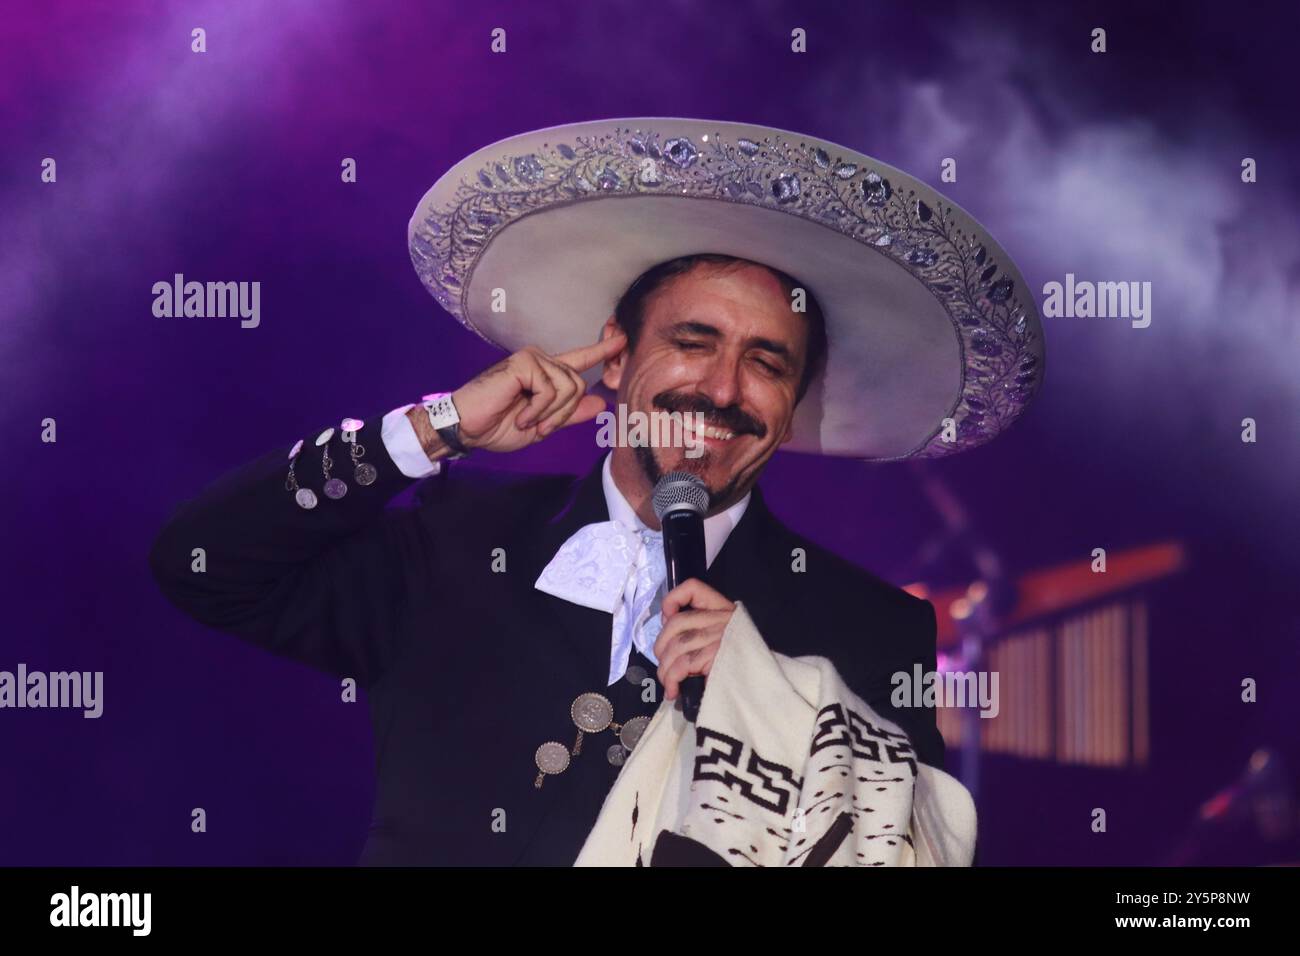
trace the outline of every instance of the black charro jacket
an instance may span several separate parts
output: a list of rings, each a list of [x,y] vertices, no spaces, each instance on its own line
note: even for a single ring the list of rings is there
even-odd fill
[[[376,415],[357,434],[379,479],[364,488],[352,481],[348,450],[337,431],[329,444],[335,472],[351,486],[339,501],[323,497],[319,450],[308,441],[294,471],[300,484],[318,492],[319,505],[304,511],[286,488],[287,449],[276,450],[228,474],[180,507],[159,534],[149,557],[154,576],[167,598],[195,620],[327,673],[352,678],[368,693],[378,781],[372,824],[360,863],[371,865],[569,865],[574,861],[618,770],[605,759],[614,732],[588,736],[568,769],[536,788],[535,750],[545,741],[576,742],[569,706],[583,692],[599,691],[612,700],[618,722],[658,707],[626,680],[607,688],[611,616],[538,591],[533,583],[566,539],[586,523],[608,520],[599,461],[584,475],[534,475],[495,471],[470,460],[447,463],[399,507],[388,502],[416,482],[402,474],[385,451]],[[857,695],[908,731],[919,760],[941,768],[945,752],[932,709],[895,710],[889,702],[893,672],[935,669],[936,623],[933,607],[792,532],[773,516],[758,487],[710,569],[708,582],[728,599],[743,602],[769,647],[782,654],[827,656]],[[191,571],[195,547],[205,549],[206,571]],[[805,549],[806,571],[791,570],[795,548]],[[633,659],[653,678],[656,668],[633,650]]]

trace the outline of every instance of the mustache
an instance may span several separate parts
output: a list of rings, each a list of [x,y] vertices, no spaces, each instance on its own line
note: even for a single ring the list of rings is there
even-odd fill
[[[652,400],[655,406],[669,412],[677,412],[685,414],[702,413],[706,424],[718,427],[740,434],[750,434],[761,437],[767,433],[763,423],[753,418],[734,405],[720,408],[701,396],[687,396],[670,393],[661,393]]]

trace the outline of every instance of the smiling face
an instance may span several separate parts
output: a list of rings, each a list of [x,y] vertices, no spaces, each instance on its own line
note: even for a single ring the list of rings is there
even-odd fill
[[[647,300],[636,345],[607,362],[602,379],[629,412],[681,412],[693,424],[696,412],[702,413],[707,427],[699,457],[687,457],[688,447],[616,447],[611,465],[615,482],[645,523],[658,527],[649,500],[659,476],[678,469],[700,476],[712,494],[711,514],[724,510],[748,493],[777,447],[792,438],[792,422],[806,355],[807,320],[791,309],[791,299],[771,271],[749,263],[722,269],[704,262],[666,282]],[[613,316],[606,323],[605,336],[613,334],[618,328]]]

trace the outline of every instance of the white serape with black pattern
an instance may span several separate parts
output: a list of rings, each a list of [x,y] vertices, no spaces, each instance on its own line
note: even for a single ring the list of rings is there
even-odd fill
[[[664,701],[622,769],[577,860],[578,866],[664,865],[853,866],[970,866],[975,851],[976,813],[969,791],[951,775],[917,761],[906,735],[850,691],[828,660],[818,657],[790,658],[770,651],[742,604],[738,604],[721,642],[695,726],[686,721],[675,701]]]

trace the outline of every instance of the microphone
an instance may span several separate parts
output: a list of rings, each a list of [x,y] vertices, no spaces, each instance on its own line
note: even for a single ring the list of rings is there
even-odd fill
[[[703,481],[695,475],[684,471],[673,471],[660,478],[653,491],[653,509],[662,527],[666,570],[666,586],[669,591],[692,577],[705,582],[707,566],[703,523],[710,504],[710,493]],[[693,675],[681,681],[680,692],[684,716],[693,723],[697,717],[704,691],[705,679],[700,675]]]

